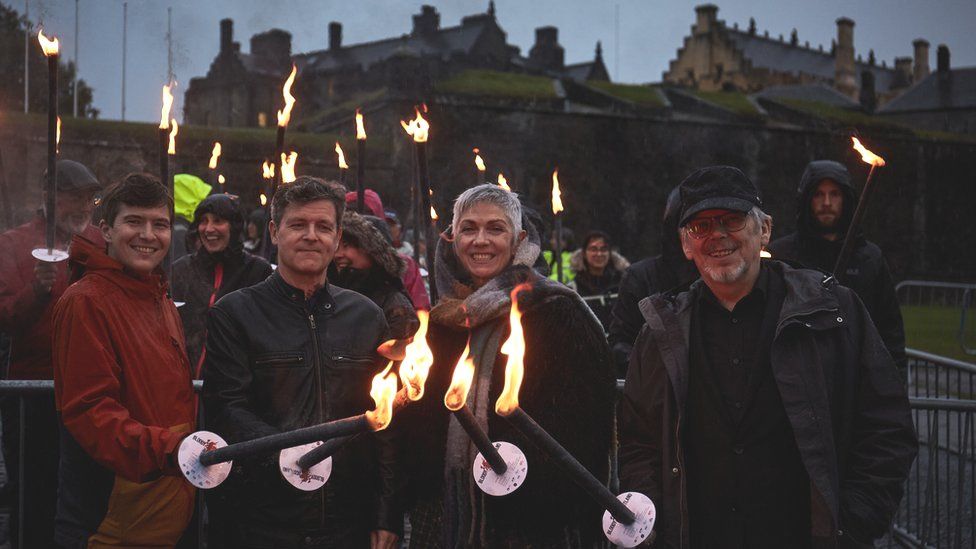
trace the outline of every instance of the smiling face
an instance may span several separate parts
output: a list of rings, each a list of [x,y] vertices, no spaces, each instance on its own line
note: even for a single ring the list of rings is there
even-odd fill
[[[711,230],[703,234],[702,238],[694,238],[686,228],[681,230],[681,243],[686,258],[694,261],[703,279],[710,288],[714,285],[734,286],[752,281],[758,273],[760,262],[760,252],[763,246],[768,245],[772,222],[768,220],[760,224],[755,216],[747,214],[744,227],[740,230],[731,232],[722,224],[713,218]],[[701,219],[720,217],[734,212],[727,210],[705,210],[694,216],[689,224]]]
[[[205,213],[199,222],[198,227],[199,239],[202,245],[210,254],[214,254],[226,249],[229,244],[230,240],[231,225],[229,221],[212,213]]]
[[[369,269],[373,266],[373,262],[369,255],[360,248],[345,240],[341,241],[338,249],[335,254],[334,259],[336,266],[339,270],[349,269],[350,268],[364,271]]]
[[[811,197],[811,212],[821,227],[828,231],[837,232],[843,212],[844,196],[840,186],[832,180],[826,179],[818,184]]]
[[[500,273],[512,262],[517,244],[525,237],[525,230],[516,235],[511,222],[500,206],[487,202],[477,202],[461,214],[460,219],[456,221],[457,232],[454,236],[454,251],[464,269],[470,274],[476,287],[480,287]]]
[[[596,237],[591,239],[586,243],[584,251],[587,265],[596,271],[601,272],[605,269],[609,262],[610,256],[610,248],[604,238]]]
[[[271,240],[278,248],[279,270],[286,279],[293,281],[324,278],[326,269],[333,258],[341,237],[341,230],[337,223],[335,206],[330,200],[323,199],[305,203],[289,204],[284,211],[279,226],[273,220],[270,224]]]
[[[108,255],[123,265],[127,270],[144,275],[150,274],[164,259],[168,251],[171,238],[171,226],[168,207],[164,205],[146,208],[122,204],[111,226],[103,219],[101,226],[103,236],[108,245]]]

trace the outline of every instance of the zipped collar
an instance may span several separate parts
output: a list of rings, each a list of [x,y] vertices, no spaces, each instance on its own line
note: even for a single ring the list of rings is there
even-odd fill
[[[109,280],[124,290],[138,292],[147,292],[154,295],[165,295],[168,290],[168,284],[163,270],[158,266],[149,276],[130,271],[122,264],[108,255],[106,251],[106,245],[93,242],[81,235],[75,235],[72,239],[69,251],[69,266],[71,270],[71,282],[76,281],[88,274],[103,274]],[[110,276],[111,272],[123,276]]]
[[[276,270],[269,278],[269,284],[290,303],[294,303],[298,307],[312,311],[318,309],[321,305],[326,309],[333,309],[335,303],[328,280],[307,300],[303,291],[289,284],[284,280],[279,271]]]

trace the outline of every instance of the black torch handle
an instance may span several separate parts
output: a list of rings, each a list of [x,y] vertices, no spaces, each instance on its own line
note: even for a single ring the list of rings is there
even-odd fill
[[[56,218],[56,200],[58,174],[57,173],[57,148],[58,84],[58,55],[52,55],[47,58],[49,73],[48,137],[48,174],[45,205],[46,209],[46,244],[49,254],[53,251],[55,244]]]
[[[358,433],[351,435],[331,438],[318,447],[314,448],[299,458],[297,462],[298,466],[303,470],[307,470],[328,458],[332,456],[349,443],[357,439],[363,433]],[[406,388],[401,388],[395,396],[393,404],[393,410],[394,416],[401,409],[410,402]]]
[[[581,488],[586,492],[615,518],[620,523],[627,525],[633,524],[636,519],[634,513],[612,494],[609,489],[598,480],[546,431],[520,408],[516,408],[512,413],[504,417],[527,439],[535,445],[552,460]]]
[[[452,411],[454,416],[496,474],[501,475],[507,471],[507,464],[484,431],[478,424],[473,414],[466,405],[456,411]]]
[[[427,157],[426,142],[416,142],[419,183],[420,181],[421,214],[426,228],[426,259],[428,274],[429,293],[432,307],[438,300],[438,294],[434,272],[434,265],[436,250],[437,229],[431,219],[431,190]]]
[[[286,126],[277,125],[275,149],[275,155],[274,164],[276,164],[276,168],[273,180],[273,184],[270,195],[268,197],[268,203],[270,204],[272,198],[277,189],[280,185],[282,181],[282,173],[281,175],[282,161],[281,156],[283,152]]]
[[[563,272],[562,225],[561,214],[557,213],[555,216],[554,228],[555,238],[555,244],[554,248],[555,262],[557,270],[557,279],[561,284],[563,281]]]
[[[240,458],[253,456],[313,442],[367,431],[371,428],[366,416],[362,415],[331,421],[317,425],[262,437],[229,445],[225,447],[203,453],[200,457],[200,463],[206,467]]]
[[[365,214],[365,205],[364,200],[365,194],[365,168],[366,162],[365,157],[366,143],[366,139],[357,139],[357,192],[356,211],[361,214]]]
[[[872,182],[873,182],[876,166],[872,164],[859,200],[846,233],[842,247],[832,272],[835,279],[842,281],[845,270],[853,250],[854,242],[863,220],[864,213],[873,188]]]

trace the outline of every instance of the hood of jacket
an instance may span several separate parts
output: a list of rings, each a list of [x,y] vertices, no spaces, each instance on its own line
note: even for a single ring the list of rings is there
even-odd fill
[[[584,250],[581,248],[574,251],[570,257],[570,267],[573,271],[582,272],[587,269]],[[621,272],[625,270],[630,266],[630,262],[622,255],[615,251],[610,251],[610,259],[607,267]]]
[[[405,262],[397,253],[391,243],[391,238],[381,233],[380,224],[385,227],[385,221],[371,216],[364,216],[347,209],[343,215],[342,221],[343,239],[357,247],[369,256],[373,263],[387,275],[394,278],[399,279],[405,271]]]
[[[838,227],[839,234],[846,234],[852,218],[858,199],[858,193],[852,185],[850,175],[846,167],[838,162],[830,160],[815,160],[808,164],[802,176],[796,192],[796,217],[797,231],[801,238],[807,239],[814,238],[819,239],[824,232],[819,223],[815,220],[811,211],[811,202],[812,196],[821,181],[828,179],[838,184],[844,196],[843,207],[840,223]]]

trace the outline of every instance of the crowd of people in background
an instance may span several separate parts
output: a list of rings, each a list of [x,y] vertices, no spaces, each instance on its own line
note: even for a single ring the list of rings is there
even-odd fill
[[[470,466],[477,451],[440,400],[464,351],[478,365],[467,404],[492,440],[519,440],[510,426],[490,410],[502,387],[513,288],[527,286],[517,299],[527,346],[521,406],[605,484],[616,420],[619,424],[621,488],[644,492],[658,505],[657,539],[667,547],[808,547],[839,543],[866,544],[885,534],[917,446],[900,372],[905,368],[904,331],[892,279],[880,249],[855,228],[853,258],[842,273],[831,273],[859,197],[844,166],[834,161],[811,161],[797,188],[796,232],[776,239],[758,187],[739,170],[724,166],[699,169],[672,190],[659,217],[658,255],[629,263],[608,232],[592,227],[575,243],[573,230],[550,228],[525,198],[490,183],[473,187],[455,198],[452,219],[435,243],[411,238],[400,215],[367,188],[363,211],[356,211],[357,193],[308,175],[278,189],[267,208],[246,209],[236,195],[217,193],[193,175],[176,175],[174,194],[149,174],[132,174],[106,187],[81,163],[60,159],[56,209],[0,235],[0,329],[11,341],[5,379],[54,380],[54,395],[2,403],[3,448],[8,472],[3,496],[14,511],[12,537],[28,546],[193,546],[195,495],[176,465],[179,442],[202,423],[232,443],[361,413],[370,408],[369,381],[391,359],[380,345],[391,339],[409,342],[419,327],[418,310],[430,311],[429,343],[435,360],[424,399],[398,413],[390,430],[354,440],[334,456],[332,479],[320,492],[298,492],[280,480],[276,460],[266,456],[236,462],[228,482],[207,496],[207,536],[210,547],[396,547],[404,538],[404,516],[409,517],[409,547],[603,547],[598,506],[531,445],[522,445],[533,471],[519,491],[505,498],[488,498],[474,486]],[[69,249],[69,261],[48,264],[30,255],[43,240],[48,215],[56,215],[56,249]],[[16,480],[22,468],[26,482],[23,529],[17,529]],[[616,378],[627,379],[619,409],[615,413]],[[425,263],[426,246],[435,246],[434,265]],[[202,396],[194,395],[191,380],[204,380]],[[436,283],[440,299],[430,303],[429,284]]]

